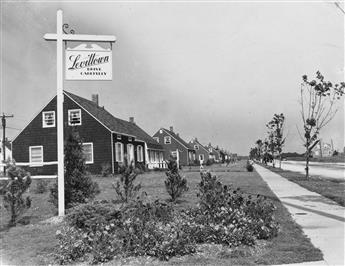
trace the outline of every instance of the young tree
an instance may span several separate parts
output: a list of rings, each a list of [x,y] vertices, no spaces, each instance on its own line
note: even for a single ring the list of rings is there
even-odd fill
[[[65,142],[64,153],[65,171],[64,175],[65,201],[65,208],[71,207],[76,203],[84,203],[93,198],[100,192],[98,184],[92,180],[90,176],[86,174],[85,158],[83,153],[82,142],[79,136],[78,132],[73,131],[68,134],[67,140]],[[58,205],[58,187],[56,182],[51,189],[50,200],[57,208]]]
[[[320,130],[328,124],[334,117],[338,109],[337,104],[338,101],[344,93],[345,84],[343,81],[339,84],[333,84],[329,81],[325,81],[324,76],[317,70],[315,80],[309,81],[307,75],[304,75],[300,93],[301,114],[303,123],[304,135],[300,135],[303,141],[306,152],[305,151],[306,165],[305,169],[307,180],[309,177],[309,162],[312,150],[318,143],[320,141],[318,137]]]
[[[178,169],[177,162],[174,160],[170,160],[168,163],[168,171],[166,172],[167,178],[165,181],[165,186],[167,191],[171,198],[171,202],[175,202],[177,198],[179,198],[184,192],[188,191],[187,180],[181,176]]]
[[[272,120],[265,126],[270,130],[269,135],[269,144],[271,153],[274,158],[274,154],[276,152],[278,153],[279,163],[279,168],[281,168],[281,155],[283,146],[285,142],[285,138],[283,137],[283,133],[285,118],[283,114],[279,114],[274,114]],[[274,164],[273,162],[273,166],[274,168]]]
[[[120,166],[119,170],[120,176],[120,180],[118,180],[116,184],[113,184],[113,188],[115,189],[116,193],[120,199],[123,203],[126,203],[131,199],[135,197],[141,188],[141,184],[135,185],[134,186],[134,182],[137,177],[139,173],[139,170],[134,168],[134,165],[132,161],[128,165],[128,161],[127,156],[125,156],[124,163],[124,164]]]
[[[10,217],[9,225],[14,226],[18,220],[31,206],[31,200],[29,196],[24,199],[23,195],[27,190],[30,186],[31,182],[30,174],[26,172],[21,168],[16,166],[15,163],[8,163],[7,166],[7,172],[9,179],[10,179],[6,185],[2,190],[4,195],[3,196],[3,202],[5,209],[10,213]]]

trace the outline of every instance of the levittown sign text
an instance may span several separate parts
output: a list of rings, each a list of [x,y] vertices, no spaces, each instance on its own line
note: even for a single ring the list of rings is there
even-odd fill
[[[89,49],[86,44],[82,44],[74,48],[67,48],[65,55],[65,72],[67,80],[112,80],[112,53],[110,49],[105,49],[95,44],[91,44]]]

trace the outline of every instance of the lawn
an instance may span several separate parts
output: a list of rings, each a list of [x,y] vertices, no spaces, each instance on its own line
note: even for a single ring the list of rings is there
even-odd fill
[[[322,253],[312,245],[300,228],[292,219],[288,212],[256,172],[247,172],[245,168],[245,162],[239,162],[228,167],[214,166],[210,167],[224,184],[231,184],[235,187],[239,187],[246,193],[255,195],[259,194],[264,195],[273,200],[277,208],[276,213],[276,218],[280,225],[280,231],[277,237],[269,241],[259,241],[254,248],[243,247],[234,252],[230,249],[219,245],[199,245],[197,254],[180,257],[176,257],[165,263],[146,257],[121,259],[107,263],[110,265],[123,263],[132,265],[148,263],[154,265],[246,265],[295,263],[309,261],[322,260]],[[1,241],[0,248],[3,255],[1,264],[30,265],[48,264],[53,262],[52,254],[56,245],[55,232],[61,225],[55,222],[55,219],[45,220],[54,215],[55,210],[47,201],[49,194],[34,194],[32,188],[29,195],[33,197],[32,209],[26,214],[30,220],[30,224],[7,229],[4,225],[8,219],[1,208]],[[142,191],[146,191],[149,198],[153,200],[157,198],[163,200],[168,199],[164,184],[165,172],[149,172],[138,177],[138,181],[142,184]],[[197,201],[197,185],[200,181],[200,176],[197,168],[187,168],[183,172],[187,179],[190,189],[177,204],[178,208],[195,205]],[[100,184],[101,192],[96,199],[116,199],[115,193],[111,186],[115,179],[114,177],[93,177]],[[35,186],[36,179],[31,186]]]
[[[305,175],[300,173],[281,169],[263,165],[265,167],[272,171],[293,182],[298,184],[303,187],[309,190],[317,193],[336,202],[337,203],[342,206],[345,206],[345,182],[342,180],[333,179],[329,178],[323,178],[318,176],[316,177],[310,177],[309,180],[306,180]]]

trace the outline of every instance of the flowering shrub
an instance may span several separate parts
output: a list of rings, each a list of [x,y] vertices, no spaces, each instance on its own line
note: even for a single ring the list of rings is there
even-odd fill
[[[67,263],[91,256],[93,262],[105,262],[117,256],[153,256],[165,261],[174,256],[194,253],[196,249],[196,244],[207,243],[223,244],[233,247],[244,245],[254,245],[257,239],[265,239],[275,236],[278,231],[278,226],[274,219],[273,214],[275,207],[263,197],[258,195],[253,199],[250,195],[246,196],[238,189],[234,189],[230,186],[225,186],[209,173],[202,173],[198,196],[199,202],[198,207],[178,211],[174,209],[172,203],[167,203],[157,200],[153,202],[145,202],[141,198],[119,207],[112,203],[105,201],[79,205],[73,209],[66,217],[66,227],[57,234],[59,241],[58,259],[59,263]]]

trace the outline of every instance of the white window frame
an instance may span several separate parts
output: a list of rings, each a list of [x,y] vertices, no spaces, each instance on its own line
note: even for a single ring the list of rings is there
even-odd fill
[[[128,164],[129,164],[133,161],[134,164],[135,162],[135,158],[134,145],[132,143],[128,143],[126,146],[127,150],[127,154]],[[133,158],[129,158],[131,157],[131,155],[133,156]],[[131,150],[132,152],[132,154],[130,152]]]
[[[85,164],[93,164],[94,162],[94,154],[93,143],[91,142],[85,142],[87,143],[82,143],[82,147],[84,147],[84,145],[91,145],[91,161],[89,161],[85,160]],[[84,153],[84,150],[83,151]]]
[[[164,139],[164,144],[171,144],[171,136],[165,136]],[[166,141],[169,140],[169,143]]]
[[[55,111],[45,111],[43,112],[42,113],[42,127],[45,128],[49,128],[54,127],[56,126],[56,122]],[[54,121],[53,125],[48,125],[46,122],[45,115],[48,114],[51,113],[53,114],[53,123]]]
[[[139,145],[137,147],[137,161],[139,162],[143,162],[143,146]]]
[[[122,163],[124,160],[124,146],[122,142],[116,142],[115,145],[115,161],[119,163]],[[118,147],[120,143],[120,158],[118,158]]]
[[[37,146],[29,146],[29,160],[30,166],[43,166],[44,158],[43,146],[41,145]],[[39,162],[32,162],[32,149],[34,149],[35,148],[40,148],[41,150],[41,161]]]
[[[153,137],[153,139],[157,141],[158,144],[159,142],[159,137]]]
[[[197,150],[199,150],[199,145],[194,145],[194,149]]]
[[[205,160],[204,154],[199,154],[199,161],[203,160],[204,162],[204,158]]]
[[[177,151],[172,151],[171,154],[174,158],[177,158]]]
[[[68,112],[68,125],[71,126],[75,126],[82,125],[82,122],[81,109],[69,109]],[[71,120],[71,113],[74,112],[75,112],[78,111],[80,118],[80,122],[78,123],[73,123],[72,125]]]

